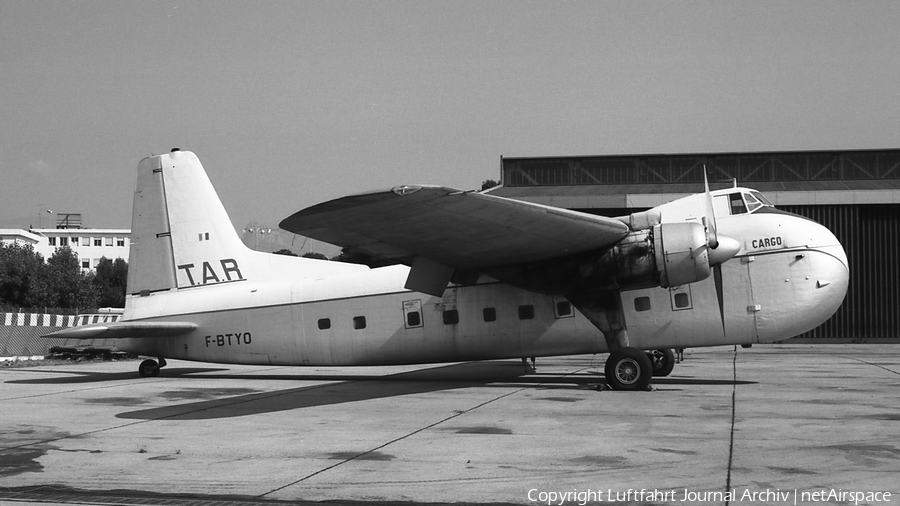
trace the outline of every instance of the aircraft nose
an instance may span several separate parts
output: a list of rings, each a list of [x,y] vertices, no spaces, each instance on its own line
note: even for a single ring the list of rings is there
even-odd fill
[[[813,263],[811,271],[816,281],[816,290],[819,294],[822,309],[833,314],[842,303],[846,295],[849,284],[850,272],[848,259],[845,250],[833,233],[826,226],[816,223],[812,229],[810,249],[816,253],[812,259]]]

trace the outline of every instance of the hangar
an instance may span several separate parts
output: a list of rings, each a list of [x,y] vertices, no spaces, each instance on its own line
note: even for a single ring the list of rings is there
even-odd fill
[[[703,169],[705,165],[712,190],[737,185],[758,189],[780,209],[813,219],[831,229],[844,246],[850,263],[851,281],[844,304],[828,322],[798,338],[880,342],[900,336],[900,214],[900,149],[870,150],[714,153],[501,158],[501,186],[491,191],[496,195],[608,216],[619,216],[647,209],[686,195],[703,191]]]

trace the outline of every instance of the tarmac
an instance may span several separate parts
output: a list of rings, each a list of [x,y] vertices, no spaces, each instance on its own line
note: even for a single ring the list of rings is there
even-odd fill
[[[516,360],[400,367],[312,368],[234,366],[171,361],[157,378],[138,378],[137,361],[76,363],[0,369],[0,504],[134,504],[207,505],[307,503],[346,504],[447,503],[535,504],[900,504],[900,345],[792,344],[690,349],[669,377],[655,379],[651,392],[604,391],[603,356],[538,358],[536,372]]]

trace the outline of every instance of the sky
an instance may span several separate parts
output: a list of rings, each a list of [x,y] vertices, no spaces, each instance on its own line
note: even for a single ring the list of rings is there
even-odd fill
[[[178,147],[198,154],[237,229],[251,223],[270,227],[300,209],[340,196],[403,184],[430,183],[465,189],[479,188],[485,179],[499,179],[501,157],[889,148],[900,148],[900,2],[890,1],[368,1],[72,1],[0,0],[0,228],[48,227],[53,213],[81,213],[86,228],[130,228],[135,171],[139,159]]]

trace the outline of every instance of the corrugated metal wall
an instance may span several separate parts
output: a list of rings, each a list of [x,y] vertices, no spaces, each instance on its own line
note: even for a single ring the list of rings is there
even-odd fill
[[[849,289],[843,305],[831,319],[818,328],[799,337],[824,338],[848,338],[859,339],[900,337],[900,243],[900,206],[885,204],[871,205],[839,205],[821,206],[799,205],[778,205],[780,209],[810,218],[828,227],[842,243],[847,254],[851,272]]]

